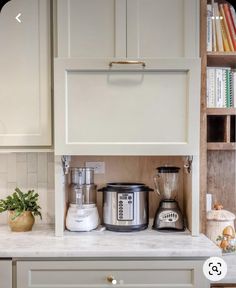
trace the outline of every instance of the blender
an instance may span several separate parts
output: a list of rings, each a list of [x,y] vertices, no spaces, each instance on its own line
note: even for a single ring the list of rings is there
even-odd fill
[[[179,172],[180,168],[171,166],[163,166],[161,167],[157,167],[157,174],[154,178],[155,189],[161,200],[155,216],[153,225],[153,229],[158,230],[167,230],[183,231],[185,230],[184,223],[183,215],[176,200],[178,194],[179,188]]]
[[[71,231],[90,231],[97,228],[100,222],[97,208],[96,203],[96,189],[97,187],[94,183],[94,169],[86,167],[78,167],[74,168],[71,168],[71,172],[70,197],[70,201],[69,208],[67,212],[66,223],[66,228]]]

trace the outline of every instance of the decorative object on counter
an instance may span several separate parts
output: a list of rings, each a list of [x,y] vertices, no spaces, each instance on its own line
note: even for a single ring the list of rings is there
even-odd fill
[[[18,187],[13,194],[6,197],[6,199],[0,199],[0,213],[5,212],[3,211],[8,211],[8,223],[12,231],[17,232],[22,232],[31,231],[34,224],[35,220],[34,216],[39,216],[42,220],[42,216],[40,211],[41,207],[37,204],[39,195],[32,190],[27,191],[29,192],[23,193]]]
[[[154,191],[144,184],[140,183],[113,182],[115,183],[107,183],[107,186],[97,190],[103,192],[103,221],[105,226],[108,230],[120,232],[127,232],[144,230],[148,227],[149,215],[149,204],[148,200],[149,196],[149,191]]]
[[[222,205],[220,204],[215,204],[214,209],[207,212],[207,237],[212,240],[215,244],[222,248],[223,252],[231,252],[236,251],[235,230],[234,225],[235,215],[232,213],[226,210],[224,210]]]
[[[184,231],[185,229],[184,221],[182,213],[176,200],[179,190],[179,172],[180,168],[171,166],[162,166],[157,168],[157,173],[154,179],[155,186],[157,194],[161,197],[161,201],[155,215],[153,226],[153,229],[157,230],[176,231]]]
[[[100,221],[96,204],[96,189],[97,187],[94,183],[94,168],[84,167],[77,167],[73,168],[70,168],[70,176],[69,193],[70,201],[69,208],[67,212],[66,223],[66,228],[71,231],[90,231],[96,229],[100,222]]]
[[[220,241],[220,245],[219,245],[222,250],[226,253],[235,252],[236,250],[236,244],[235,231],[233,227],[232,226],[228,226],[226,227],[225,227],[221,236],[218,236],[216,240],[219,241]]]

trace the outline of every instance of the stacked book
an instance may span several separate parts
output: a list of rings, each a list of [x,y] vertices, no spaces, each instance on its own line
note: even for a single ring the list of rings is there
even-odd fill
[[[207,108],[225,108],[236,107],[236,71],[228,67],[207,67]]]
[[[236,13],[234,7],[228,3],[217,3],[212,0],[211,4],[207,4],[207,51],[210,52],[214,51],[225,52],[236,51]]]

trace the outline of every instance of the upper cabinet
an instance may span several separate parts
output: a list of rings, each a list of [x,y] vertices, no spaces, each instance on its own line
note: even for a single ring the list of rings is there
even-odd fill
[[[139,58],[148,57],[153,58],[157,57],[166,58],[173,58],[184,57],[195,58],[199,56],[198,29],[199,22],[198,15],[199,5],[198,0],[127,0],[127,57],[135,57]]]
[[[55,71],[55,154],[90,155],[195,155],[199,153],[200,66],[198,47],[198,0],[61,0],[57,0],[57,24]]]
[[[50,1],[46,0],[12,0],[5,5],[2,10],[0,16],[0,36],[1,42],[0,51],[0,77],[1,81],[0,90],[0,146],[49,146],[52,144],[51,125],[51,94],[50,29]],[[18,20],[15,18],[18,14]]]
[[[57,29],[58,33],[57,40],[57,56],[69,58],[72,57],[78,57],[82,58],[87,57],[105,58],[118,57],[126,57],[126,0],[62,0],[57,0],[57,7],[58,11],[57,16]]]
[[[58,10],[57,17],[58,28],[57,32],[57,56],[68,58],[112,58],[110,57],[135,58],[195,58],[199,56],[198,45],[199,47],[198,37],[199,15],[198,10],[199,1],[193,0],[104,0],[94,1],[92,0],[57,0]]]

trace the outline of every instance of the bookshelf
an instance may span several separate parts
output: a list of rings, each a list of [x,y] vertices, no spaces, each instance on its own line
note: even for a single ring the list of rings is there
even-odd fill
[[[206,217],[206,193],[212,194],[213,202],[221,202],[225,209],[229,210],[236,214],[236,185],[235,181],[236,165],[236,138],[235,126],[236,118],[236,108],[207,108],[207,67],[229,67],[236,70],[236,51],[226,52],[207,52],[207,4],[211,4],[212,1],[202,0],[200,1],[201,9],[201,17],[200,38],[201,40],[200,53],[202,64],[202,77],[201,100],[201,148],[200,165],[201,169],[200,174],[201,204],[200,202],[201,211],[200,215],[201,215],[202,232],[205,232]],[[227,1],[220,1],[214,0],[221,4]],[[227,2],[233,4],[234,0]]]

